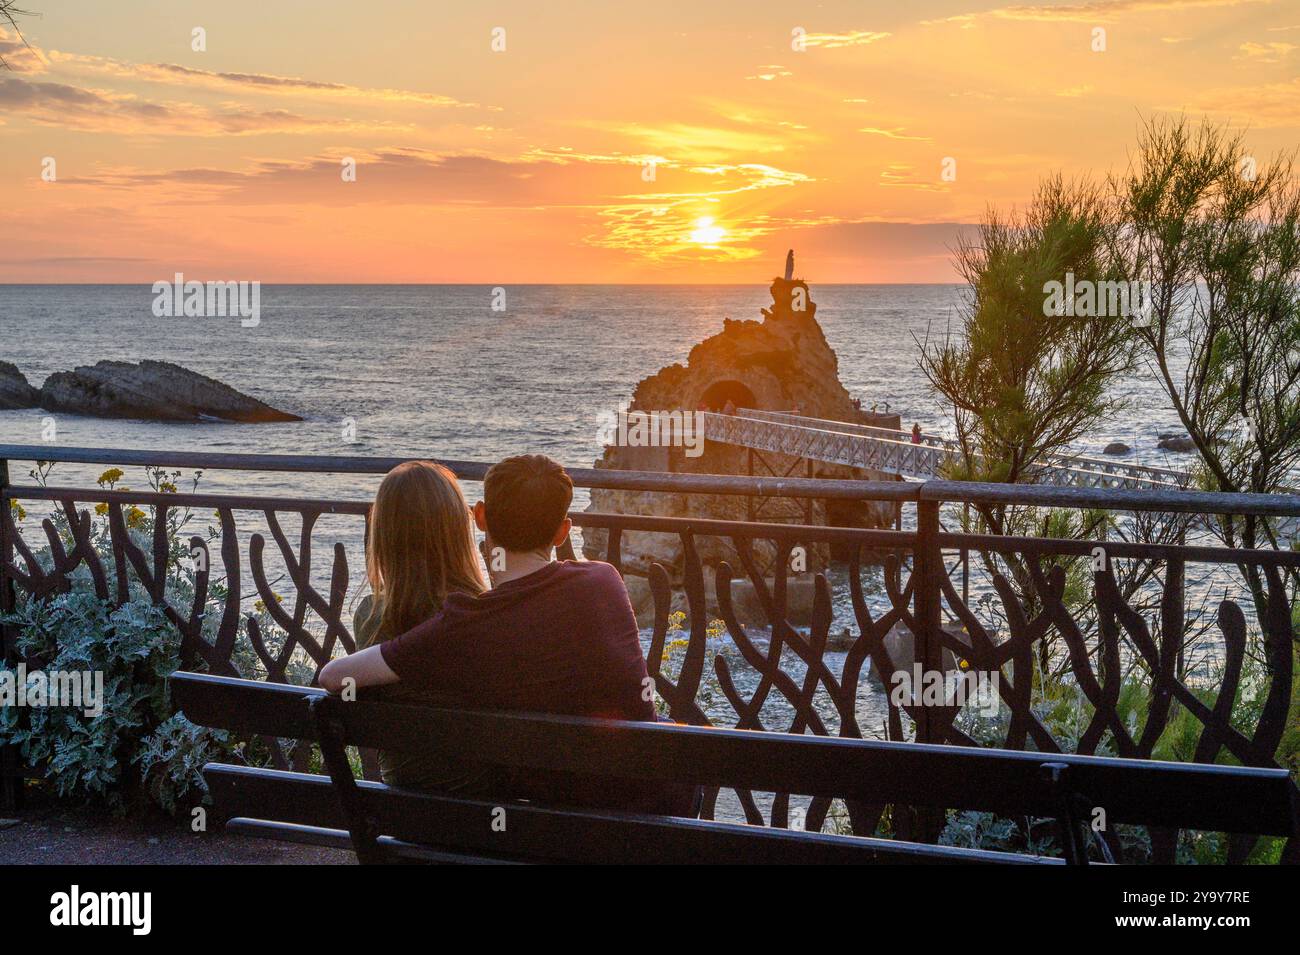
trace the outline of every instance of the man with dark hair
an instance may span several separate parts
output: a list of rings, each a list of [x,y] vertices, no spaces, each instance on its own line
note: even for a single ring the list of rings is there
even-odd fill
[[[534,454],[508,458],[490,468],[484,480],[484,500],[475,505],[475,522],[488,536],[489,569],[512,556],[546,554],[568,537],[572,525],[566,516],[574,494],[572,481],[561,465],[544,455]],[[514,572],[507,579],[523,575]]]
[[[623,580],[613,565],[597,561],[555,561],[553,550],[569,537],[573,482],[560,465],[542,454],[508,458],[489,469],[484,481],[484,499],[474,506],[474,520],[486,533],[485,554],[493,589],[479,596],[450,593],[440,614],[404,634],[325,665],[318,678],[322,687],[338,693],[350,678],[357,688],[398,682],[416,685],[455,707],[654,721],[653,683],[646,669],[635,618]],[[681,814],[691,812],[692,787],[657,787],[575,774],[533,773],[525,778],[478,770],[454,775],[444,788],[470,795],[533,798],[549,802]]]

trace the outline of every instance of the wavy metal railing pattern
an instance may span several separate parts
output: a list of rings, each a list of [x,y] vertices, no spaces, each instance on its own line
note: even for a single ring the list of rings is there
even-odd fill
[[[709,658],[705,575],[695,541],[706,534],[729,537],[769,623],[758,632],[739,623],[732,602],[733,567],[716,567],[716,595],[729,646],[712,654],[712,676],[732,709],[736,728],[861,737],[857,703],[869,668],[889,687],[896,670],[912,663],[891,659],[885,638],[899,625],[916,635],[916,658],[940,667],[944,649],[979,671],[998,673],[1001,702],[1009,714],[1004,747],[1054,752],[1063,749],[1034,709],[1033,661],[1048,633],[1060,634],[1074,679],[1093,710],[1075,751],[1092,754],[1108,747],[1120,756],[1150,758],[1176,700],[1202,725],[1193,760],[1213,763],[1224,749],[1244,765],[1272,766],[1286,722],[1293,677],[1290,604],[1280,567],[1294,562],[1291,555],[1260,551],[1257,558],[1268,590],[1268,610],[1259,623],[1273,680],[1257,724],[1246,733],[1229,722],[1247,647],[1247,619],[1236,602],[1226,599],[1219,605],[1218,626],[1225,647],[1224,680],[1210,704],[1176,674],[1175,661],[1186,627],[1183,562],[1178,548],[1164,547],[1158,641],[1148,620],[1121,597],[1111,566],[1093,575],[1097,633],[1085,633],[1066,602],[1064,568],[1043,565],[1044,543],[1005,538],[1006,552],[1022,551],[1033,581],[1029,600],[1022,600],[1002,575],[991,577],[1007,627],[1004,636],[989,631],[943,571],[942,553],[973,544],[975,539],[939,532],[936,508],[921,508],[916,531],[860,530],[655,518],[656,527],[679,535],[684,557],[681,567],[652,566],[649,578],[656,611],[646,664],[673,717],[685,723],[712,724],[700,700]],[[0,580],[11,582],[17,599],[42,599],[70,588],[72,575],[84,565],[98,596],[119,605],[127,600],[127,575],[133,575],[177,628],[186,669],[201,661],[211,673],[232,674],[240,626],[269,680],[289,682],[287,666],[299,650],[319,668],[334,654],[355,649],[346,621],[346,596],[354,583],[344,545],[334,544],[326,589],[313,585],[313,540],[318,518],[326,512],[366,517],[366,503],[10,487],[0,499],[0,531],[4,544]],[[828,656],[833,598],[825,575],[816,574],[812,619],[805,631],[790,624],[786,602],[792,548],[834,538],[860,540],[847,570],[855,626],[837,673]],[[205,627],[213,591],[207,542],[191,536],[191,555],[202,554],[191,600],[179,607],[167,587],[175,562],[166,530],[169,511],[179,507],[214,507],[219,520],[223,586],[218,623]],[[268,582],[268,541],[260,531],[249,538],[246,565],[255,589],[281,633],[274,641],[242,607],[243,563],[236,516],[240,511],[260,514],[295,593],[285,606]],[[895,739],[975,745],[954,723],[958,707],[896,707],[886,693],[887,735]],[[1147,720],[1136,736],[1118,714],[1121,645],[1140,657],[1152,676]],[[43,555],[15,520],[9,500],[51,502],[67,522],[66,533],[45,518]],[[889,609],[874,616],[863,593],[863,548],[887,551],[882,578]],[[679,669],[667,672],[673,578],[685,591],[689,608]],[[745,817],[753,824],[791,825],[790,798],[776,793],[765,816],[753,792],[736,792]],[[637,517],[581,513],[574,523],[606,528],[606,559],[621,569],[621,534]],[[884,806],[848,805],[852,831],[873,833]],[[112,567],[106,567],[92,541],[94,505],[106,515]],[[755,540],[770,540],[777,550],[776,575],[766,580],[752,555]],[[130,529],[124,509],[136,505],[152,508],[152,534],[146,542]],[[806,810],[806,828],[821,830],[832,802],[818,797]],[[1152,832],[1153,850],[1158,861],[1172,861],[1176,834]],[[293,514],[302,522],[296,542],[283,529],[283,516]],[[1254,839],[1233,838],[1230,856],[1243,859]],[[284,754],[284,765],[301,769],[307,754],[301,749]],[[781,725],[767,725],[763,713],[781,713]],[[706,815],[716,809],[717,791],[708,795]],[[953,624],[943,625],[939,612],[944,605]]]

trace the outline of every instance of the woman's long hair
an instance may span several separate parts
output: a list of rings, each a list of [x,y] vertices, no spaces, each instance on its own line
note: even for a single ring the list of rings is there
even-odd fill
[[[437,613],[450,592],[481,593],[486,589],[476,551],[470,510],[453,474],[443,466],[427,461],[405,462],[389,472],[380,485],[370,516],[366,558],[367,574],[374,594],[376,611],[381,614],[377,637],[385,639],[402,634]]]

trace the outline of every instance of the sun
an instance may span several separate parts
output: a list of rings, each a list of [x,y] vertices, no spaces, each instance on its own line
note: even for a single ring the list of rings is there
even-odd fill
[[[699,217],[694,224],[695,228],[690,234],[690,240],[699,245],[712,247],[717,245],[726,235],[726,230],[715,224],[713,217]]]

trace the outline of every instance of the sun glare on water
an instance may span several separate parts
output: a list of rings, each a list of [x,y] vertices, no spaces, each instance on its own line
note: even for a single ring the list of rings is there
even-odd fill
[[[699,217],[694,224],[695,228],[690,235],[691,242],[705,246],[715,246],[726,236],[726,231],[721,227],[717,225],[712,217]]]

